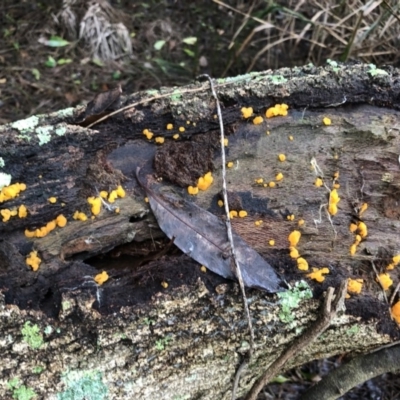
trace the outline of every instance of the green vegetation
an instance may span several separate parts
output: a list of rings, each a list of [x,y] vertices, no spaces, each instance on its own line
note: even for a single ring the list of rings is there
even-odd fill
[[[36,349],[40,348],[43,344],[44,343],[42,335],[40,332],[40,330],[39,326],[35,324],[33,325],[32,326],[30,321],[26,321],[21,331],[21,332],[23,336],[23,339],[31,348]]]
[[[165,348],[169,343],[172,339],[170,337],[167,337],[160,339],[156,341],[156,345],[155,345],[157,350],[161,351],[165,349]]]
[[[12,397],[13,399],[22,400],[30,400],[36,397],[37,396],[35,392],[30,388],[28,388],[24,385],[22,385],[18,378],[12,378],[7,384],[7,386],[12,393]]]
[[[102,374],[98,371],[70,371],[63,376],[62,379],[67,388],[64,392],[57,394],[57,400],[104,400],[108,398],[108,390],[106,386],[102,381]]]
[[[308,284],[304,281],[300,281],[295,283],[294,287],[282,293],[278,293],[278,297],[280,298],[281,310],[279,314],[280,320],[285,323],[290,323],[294,321],[293,309],[298,308],[302,300],[308,299],[312,298],[312,292]]]

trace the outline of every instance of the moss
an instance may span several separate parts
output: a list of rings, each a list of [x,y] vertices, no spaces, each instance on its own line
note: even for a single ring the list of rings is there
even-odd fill
[[[28,388],[24,385],[22,385],[18,378],[14,378],[8,382],[7,385],[9,389],[12,393],[12,397],[13,399],[22,400],[30,400],[38,396],[36,394],[31,388]]]

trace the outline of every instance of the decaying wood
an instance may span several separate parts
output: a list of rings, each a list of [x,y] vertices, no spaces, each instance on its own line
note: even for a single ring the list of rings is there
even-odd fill
[[[27,205],[29,217],[0,223],[0,289],[2,293],[0,346],[4,361],[1,368],[0,397],[11,395],[5,383],[15,375],[44,399],[66,389],[60,375],[68,370],[100,370],[111,398],[174,398],[228,398],[241,354],[245,354],[248,338],[239,294],[236,285],[199,271],[199,266],[184,255],[173,252],[142,266],[128,266],[121,261],[123,252],[138,254],[140,243],[152,243],[159,253],[163,237],[135,178],[136,168],[155,158],[154,169],[166,188],[223,218],[223,211],[216,205],[220,195],[220,163],[215,105],[206,82],[183,88],[163,89],[119,97],[110,110],[125,109],[91,128],[85,128],[85,108],[62,110],[0,127],[0,171],[12,176],[12,182],[25,182],[28,188],[17,198],[1,204],[0,209]],[[304,301],[295,312],[295,325],[284,324],[278,319],[279,307],[276,297],[254,290],[249,294],[256,341],[255,358],[243,377],[238,394],[243,395],[257,377],[315,317],[322,291],[347,277],[365,279],[363,293],[346,301],[346,314],[335,319],[334,324],[311,348],[285,365],[285,369],[316,358],[346,352],[365,352],[377,345],[391,342],[399,334],[370,267],[372,260],[381,273],[394,255],[400,253],[398,238],[400,227],[399,183],[400,115],[400,70],[390,68],[375,74],[367,64],[336,68],[307,67],[264,72],[218,81],[216,85],[229,141],[226,158],[235,164],[227,173],[231,207],[248,211],[248,217],[233,220],[233,229],[289,283],[305,278],[314,289],[314,301]],[[71,220],[76,209],[91,215],[86,199],[102,190],[112,190],[119,184],[123,184],[128,196],[115,202],[121,212],[103,210],[98,217],[84,222]],[[303,233],[297,249],[312,267],[328,267],[330,272],[323,284],[312,283],[289,256],[287,236],[295,228]],[[252,106],[256,115],[264,115],[265,109],[277,103],[289,103],[289,116],[265,120],[260,126],[242,118],[240,107]],[[121,257],[106,267],[111,280],[98,288],[91,279],[97,272],[92,259],[112,251]],[[42,238],[26,239],[23,230],[41,227],[61,213],[69,219],[67,225]],[[35,351],[24,342],[21,330],[27,320],[38,325],[45,344]],[[210,189],[192,198],[185,189],[213,166],[214,183]],[[355,238],[348,225],[361,219],[367,224],[368,234],[351,257],[349,249]],[[339,183],[339,212],[331,218],[326,210],[333,183]],[[38,273],[25,266],[25,257],[35,248],[43,261]],[[158,147],[143,136],[144,128],[166,138],[166,143]],[[255,183],[255,179],[264,178],[264,184],[274,180],[279,171],[285,176],[274,188]],[[318,188],[313,184],[317,176],[323,178],[326,186]],[[171,139],[180,126],[186,128],[178,140]],[[33,367],[43,365],[44,372],[32,375]],[[359,207],[368,202],[368,210],[359,216]],[[333,123],[327,127],[321,121],[326,115]],[[277,161],[280,153],[286,154],[286,162]],[[160,286],[161,280],[170,283],[167,290]],[[58,199],[54,205],[47,201],[52,195]],[[390,273],[396,286],[397,270]],[[264,221],[260,228],[253,225],[256,220]],[[175,126],[171,131],[165,128],[169,122]],[[298,228],[299,218],[306,222]]]

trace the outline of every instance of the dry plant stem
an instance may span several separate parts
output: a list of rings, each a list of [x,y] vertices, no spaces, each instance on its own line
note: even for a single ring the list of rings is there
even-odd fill
[[[387,372],[394,372],[399,370],[400,346],[396,345],[368,354],[359,356],[354,358],[347,363],[342,365],[328,375],[302,395],[301,400],[317,400],[321,399],[328,400],[332,400],[337,399],[352,388],[368,380]]]
[[[227,193],[226,176],[226,161],[224,143],[225,136],[224,135],[224,129],[220,105],[212,80],[209,75],[202,75],[198,78],[205,78],[209,80],[212,94],[216,102],[217,112],[220,128],[220,132],[222,167],[222,186],[223,198],[226,216],[226,222],[228,239],[231,247],[236,274],[242,294],[243,302],[247,321],[250,335],[250,345],[247,360],[242,363],[237,371],[234,382],[234,385],[232,393],[232,399],[235,399],[236,391],[240,378],[240,376],[246,365],[250,362],[254,347],[254,333],[252,325],[250,311],[248,305],[242,276],[239,264],[237,260],[233,239],[232,230],[230,219],[229,206]]]
[[[340,285],[337,294],[333,300],[334,288],[330,287],[327,289],[326,296],[324,300],[323,309],[321,314],[311,327],[304,332],[301,336],[294,341],[292,345],[285,350],[277,360],[272,363],[263,376],[256,381],[244,400],[255,400],[262,389],[280,370],[285,363],[290,359],[294,357],[302,350],[310,344],[328,328],[332,320],[336,317],[337,313],[344,305],[344,301],[347,290],[347,280],[343,280]]]

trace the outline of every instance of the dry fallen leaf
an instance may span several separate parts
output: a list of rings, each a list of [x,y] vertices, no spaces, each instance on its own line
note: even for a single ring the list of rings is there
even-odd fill
[[[150,176],[139,176],[139,168],[136,176],[146,192],[153,212],[161,229],[170,239],[174,238],[174,244],[192,258],[212,271],[226,278],[236,279],[234,266],[227,235],[225,223],[216,216],[192,203],[182,199],[172,193],[161,193],[159,185],[153,182]],[[237,256],[245,286],[263,289],[271,293],[280,291],[281,280],[271,266],[238,235],[234,233],[233,238]]]

